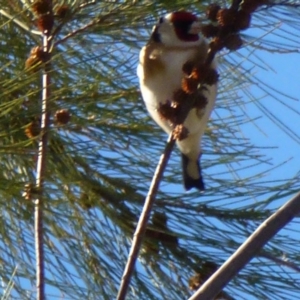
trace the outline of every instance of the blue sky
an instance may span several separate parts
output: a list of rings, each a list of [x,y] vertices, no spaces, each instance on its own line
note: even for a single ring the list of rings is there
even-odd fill
[[[275,91],[273,95],[267,95],[261,89],[254,85],[250,88],[253,94],[264,98],[260,100],[264,106],[286,126],[286,129],[282,129],[278,126],[263,112],[258,109],[259,108],[252,104],[248,111],[251,116],[261,116],[255,123],[256,127],[250,124],[244,128],[244,134],[248,136],[255,144],[274,147],[274,149],[269,149],[265,151],[267,156],[271,157],[273,165],[284,163],[281,167],[268,175],[269,178],[282,179],[289,177],[299,171],[300,160],[299,151],[300,133],[299,128],[300,106],[299,100],[300,89],[298,69],[299,61],[299,53],[281,54],[276,54],[260,51],[259,56],[265,64],[270,66],[269,70],[258,69],[256,75],[258,79],[260,79],[271,87],[276,88],[282,95],[276,93]],[[278,96],[288,107],[281,103],[274,97]]]
[[[274,124],[263,112],[259,110],[255,104],[251,103],[245,106],[245,111],[252,117],[261,117],[254,122],[242,126],[242,135],[249,138],[254,145],[260,145],[270,148],[259,150],[264,154],[271,159],[269,167],[285,162],[280,168],[268,172],[262,180],[266,181],[278,179],[285,179],[292,176],[299,171],[300,160],[299,151],[299,140],[290,137]],[[299,61],[299,53],[285,54],[276,54],[264,51],[255,51],[261,60],[262,67],[256,67],[253,71],[258,78],[282,92],[299,100],[299,94],[300,90],[298,69]],[[251,93],[256,97],[265,97],[260,101],[263,103],[294,132],[299,134],[299,115],[288,108],[281,104],[271,96],[267,95],[263,92],[254,84],[247,89]],[[205,179],[209,185],[213,186],[215,179],[223,176],[215,177],[215,169],[220,169],[224,170],[226,166],[211,168],[209,166],[209,154],[203,155],[203,163],[209,167],[205,171]],[[294,108],[299,112],[299,102],[284,96],[280,96],[283,102]],[[180,166],[178,154],[173,153],[171,163],[174,167],[175,162]],[[171,189],[177,192],[184,192],[182,186],[175,185],[171,185]],[[35,289],[31,282],[24,281],[24,286],[28,287],[28,291],[34,291]],[[252,175],[253,169],[241,171],[242,176]],[[272,208],[277,207],[290,197],[281,199],[279,202],[273,203]],[[157,154],[153,155],[153,150],[152,148],[151,158],[158,158],[161,150],[156,147]],[[227,206],[232,208],[237,207],[240,203],[226,203]],[[234,237],[235,241],[242,242],[243,238],[241,234]],[[244,103],[250,102],[246,94],[242,94]],[[297,229],[298,225],[292,222],[289,227],[291,229]],[[138,53],[135,49],[132,57],[136,62]],[[135,76],[135,65],[130,71],[132,76]],[[200,200],[204,202],[210,198],[205,195]],[[179,228],[183,231],[186,224],[179,224]],[[219,227],[226,227],[220,222],[216,221]],[[212,118],[217,118],[217,111],[213,113]],[[55,290],[48,287],[49,294]],[[103,230],[109,231],[109,226],[103,228]],[[177,215],[172,220],[174,226]],[[266,166],[259,166],[255,167],[265,169]],[[153,170],[156,163],[153,159]],[[292,235],[296,238],[297,238],[297,232]],[[170,185],[163,188],[170,189]],[[163,133],[160,135],[167,139]],[[213,221],[207,218],[207,222]],[[290,230],[286,234],[292,234]],[[252,203],[256,199],[251,199]],[[52,299],[50,295],[47,299]],[[147,29],[151,30],[151,26]],[[126,53],[125,56],[130,54]]]
[[[261,180],[265,182],[269,182],[270,188],[278,183],[276,180],[283,182],[289,178],[294,177],[299,171],[300,160],[299,151],[299,122],[300,108],[299,97],[300,89],[298,69],[300,45],[294,42],[295,50],[299,53],[276,53],[270,51],[260,50],[254,51],[253,56],[248,58],[257,64],[251,71],[255,76],[257,84],[251,84],[247,89],[248,94],[241,92],[242,100],[247,104],[251,99],[247,96],[251,95],[256,99],[260,98],[260,101],[273,116],[279,119],[279,124],[281,122],[287,127],[281,128],[263,111],[254,102],[246,105],[244,109],[251,118],[258,118],[256,121],[241,126],[243,136],[251,140],[254,145],[265,147],[265,149],[260,149],[260,154],[264,154],[269,159],[268,164],[260,166],[255,166],[256,170],[270,168],[269,172],[265,173]],[[297,232],[292,232],[293,229],[297,230],[298,224],[292,222],[288,227],[289,231],[283,230],[285,235],[286,234],[298,239],[299,236]],[[277,209],[292,196],[284,197],[268,206],[268,208]],[[271,40],[275,42],[282,42],[283,40],[271,34]],[[251,168],[247,171],[243,171],[243,176],[249,176],[254,172]],[[209,167],[206,171],[206,181],[209,182],[208,177],[213,174]],[[217,109],[212,115],[212,119],[219,118]],[[205,164],[209,157],[206,153],[201,161]],[[242,50],[240,50],[243,55],[248,56],[250,52]],[[295,294],[289,296],[289,299],[299,299]],[[260,199],[267,199],[270,195],[261,195]],[[249,30],[249,34],[253,33],[258,34],[255,30]],[[288,28],[281,24],[281,28],[285,30]],[[252,67],[251,64],[245,63],[246,66]],[[273,169],[276,165],[280,165],[280,167]],[[205,194],[201,199],[205,201]],[[262,82],[271,88],[265,87]],[[179,192],[184,190],[179,187]],[[235,204],[230,205],[233,209]],[[281,254],[284,256],[284,249]],[[272,91],[273,88],[278,91]]]

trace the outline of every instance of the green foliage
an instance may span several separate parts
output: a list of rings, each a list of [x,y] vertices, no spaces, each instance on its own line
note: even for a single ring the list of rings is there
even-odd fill
[[[62,5],[67,5],[68,13],[55,19],[51,67],[51,95],[49,101],[51,120],[44,187],[45,199],[45,255],[47,299],[63,298],[78,299],[115,299],[127,255],[130,240],[157,162],[165,143],[166,137],[147,116],[138,88],[136,69],[139,48],[145,43],[156,18],[164,12],[184,8],[201,12],[209,1],[78,1],[54,1],[54,12]],[[259,100],[246,89],[254,82],[247,71],[259,63],[257,58],[249,58],[254,49],[264,45],[273,51],[292,51],[299,43],[296,38],[283,36],[275,44],[262,38],[252,41],[259,35],[255,32],[244,37],[250,42],[240,54],[221,53],[219,70],[221,77],[217,107],[204,139],[203,167],[208,188],[205,195],[182,193],[179,159],[176,151],[168,167],[154,210],[166,213],[168,221],[166,229],[151,223],[152,230],[165,233],[169,240],[160,239],[161,235],[147,236],[143,252],[130,288],[128,299],[186,299],[191,293],[188,288],[188,281],[207,260],[220,265],[271,212],[279,200],[292,194],[300,188],[297,175],[289,174],[277,181],[264,181],[263,177],[275,168],[267,166],[270,158],[259,152],[264,149],[242,135],[244,125],[255,124],[255,118],[247,115],[246,105],[260,105]],[[1,1],[0,28],[1,45],[0,50],[1,71],[0,88],[0,151],[1,155],[0,188],[1,279],[4,285],[11,286],[10,276],[15,272],[10,299],[32,299],[35,289],[35,260],[33,230],[33,199],[38,191],[34,191],[39,134],[29,137],[24,132],[32,122],[39,122],[41,111],[41,70],[24,66],[32,48],[41,45],[41,37],[36,34],[35,15],[29,1]],[[290,261],[300,261],[296,238],[288,229],[271,241],[264,250],[269,256],[260,255],[238,275],[226,291],[237,299],[248,299],[250,294],[258,299],[297,299],[299,275],[271,259],[286,255]],[[260,31],[269,31],[272,21],[275,25],[279,18],[299,30],[299,6],[293,6],[294,2],[283,1],[283,5],[274,5],[257,13],[254,23]],[[66,108],[72,116],[67,125],[57,125],[54,119],[55,111]],[[250,103],[245,103],[243,95],[247,95]],[[279,101],[285,98],[277,93]]]

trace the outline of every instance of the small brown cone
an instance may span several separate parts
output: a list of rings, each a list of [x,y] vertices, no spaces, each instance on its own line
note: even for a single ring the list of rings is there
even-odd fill
[[[204,37],[209,38],[214,37],[218,34],[219,30],[219,27],[212,24],[206,24],[208,25],[204,25],[201,27],[201,31]]]
[[[188,137],[189,132],[187,128],[182,124],[178,125],[177,124],[173,131],[174,137],[176,140],[180,141]]]
[[[171,102],[169,101],[163,104],[160,104],[158,108],[158,112],[161,118],[161,119],[170,121],[173,124],[176,119],[176,107],[173,107]]]
[[[197,95],[197,98],[196,98],[194,106],[196,109],[200,109],[201,110],[205,108],[208,102],[206,97],[203,94],[199,93],[201,94]]]
[[[224,46],[223,40],[219,37],[215,37],[210,43],[209,46],[211,49],[211,51],[216,52],[220,51]]]
[[[59,19],[63,19],[70,13],[70,9],[69,6],[65,5],[62,5],[60,6],[55,9],[55,13],[56,15]]]
[[[60,109],[62,110],[57,110],[55,114],[55,120],[58,125],[63,125],[67,124],[70,120],[71,116],[68,110],[66,109]]]
[[[203,83],[210,85],[216,84],[218,81],[219,76],[218,72],[214,69],[210,68],[208,70],[207,68],[205,79],[204,78]]]
[[[48,14],[46,14],[42,15],[38,18],[36,23],[38,28],[41,32],[43,32],[47,31],[47,33],[50,33],[53,27],[54,23],[54,17],[52,13]]]
[[[37,72],[40,69],[42,62],[46,61],[47,57],[47,53],[44,52],[41,47],[37,46],[31,49],[30,55],[26,61],[25,64],[25,69],[30,71],[33,73]]]
[[[207,18],[212,21],[216,21],[217,19],[217,14],[221,7],[217,4],[213,4],[209,5],[206,11]]]
[[[241,10],[245,11],[246,12],[251,14],[252,13],[256,10],[261,6],[265,4],[268,4],[268,0],[244,0],[241,4]]]
[[[236,14],[236,11],[232,9],[228,9],[227,8],[223,9],[220,9],[217,14],[217,20],[220,25],[226,27],[232,26],[234,22]]]
[[[190,77],[191,78],[183,78],[182,83],[182,89],[185,93],[190,94],[194,93],[198,88],[199,82],[200,81],[194,78]]]
[[[235,30],[240,31],[240,30],[244,30],[248,28],[249,28],[251,21],[251,14],[242,10],[241,10],[237,12],[235,21],[234,26]]]
[[[239,34],[233,34],[231,35],[230,35],[225,39],[224,44],[226,48],[232,51],[235,51],[242,47],[243,43],[243,42]]]
[[[201,65],[199,65],[195,68],[194,69],[190,77],[194,78],[198,83],[212,85],[218,82],[218,74],[216,70],[207,66],[204,64]]]
[[[41,65],[41,61],[35,57],[30,56],[25,62],[25,70],[28,70],[32,72],[33,73],[37,73],[35,72],[39,71]]]
[[[182,70],[185,74],[185,75],[189,76],[193,70],[194,66],[194,63],[189,61],[188,61],[183,65]]]
[[[34,13],[37,13],[35,14],[40,15],[48,13],[51,11],[51,6],[48,0],[38,0],[34,2],[31,7]]]
[[[39,120],[34,120],[27,125],[25,129],[25,135],[29,138],[33,138],[39,135],[41,130],[40,127],[41,125]]]
[[[176,90],[173,96],[173,102],[175,106],[179,104],[185,103],[187,100],[188,94],[181,89],[177,89],[179,90]]]
[[[191,277],[190,277],[188,285],[189,285],[189,289],[193,291],[197,290],[203,283],[203,278],[202,280],[201,274],[196,274]]]

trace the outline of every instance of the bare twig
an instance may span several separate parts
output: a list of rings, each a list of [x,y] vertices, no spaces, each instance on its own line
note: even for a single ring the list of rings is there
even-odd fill
[[[79,5],[79,9],[83,9],[88,6],[96,4],[96,1],[94,0],[87,2]]]
[[[295,217],[300,213],[300,192],[296,196],[289,201],[259,226],[255,231],[239,248],[200,288],[189,300],[212,300],[230,281],[260,250],[272,237]]]
[[[124,300],[126,296],[127,291],[130,281],[135,265],[142,242],[143,237],[145,232],[153,204],[157,193],[162,176],[170,156],[175,143],[175,138],[174,140],[172,132],[170,135],[163,154],[161,156],[153,177],[153,179],[147,196],[145,202],[142,212],[135,231],[132,244],[128,258],[127,264],[126,264],[122,278],[117,298],[117,300]]]
[[[76,35],[81,32],[85,31],[86,29],[90,28],[99,23],[103,21],[103,18],[99,18],[99,19],[94,20],[83,26],[69,33],[56,42],[55,41],[55,46],[64,42],[68,39]]]
[[[37,300],[45,300],[45,287],[44,264],[44,245],[43,222],[43,185],[46,167],[46,158],[48,139],[49,118],[48,105],[50,94],[50,56],[49,52],[51,47],[51,42],[48,42],[49,30],[45,30],[43,37],[43,50],[46,54],[46,56],[42,79],[42,98],[41,109],[42,107],[41,116],[41,137],[39,143],[39,149],[36,173],[36,187],[39,192],[38,197],[35,201],[35,213],[34,217],[35,223],[35,240],[36,262],[36,276]]]
[[[19,20],[14,16],[10,15],[9,13],[2,9],[0,10],[0,14],[4,16],[9,19],[15,23],[20,27],[23,29],[36,35],[41,35],[43,34],[39,31],[30,29],[27,25]]]
[[[300,273],[300,265],[298,265],[295,263],[290,261],[283,258],[280,258],[276,257],[273,255],[264,251],[261,251],[258,256],[263,257],[272,261],[273,261],[279,265],[285,266],[295,271]]]
[[[98,20],[94,20],[80,28],[75,30],[64,37],[61,39],[63,40],[62,42],[80,32],[90,27],[99,22]],[[67,22],[72,19],[71,16],[69,16],[66,21],[65,19],[57,26],[56,27],[49,38],[49,41],[52,41],[58,34],[62,29]],[[72,16],[73,16],[78,12],[91,5],[97,4],[96,3],[96,1],[89,1],[91,2],[84,3],[80,5],[74,10],[72,12]],[[60,39],[59,41],[55,44],[59,44],[60,43]]]
[[[98,18],[92,20],[92,21],[81,27],[76,29],[64,36],[60,39],[54,43],[54,47],[55,46],[64,42],[70,38],[80,33],[85,31],[87,29],[93,27],[93,26],[102,22],[119,12],[110,12]],[[55,33],[50,39],[52,39],[55,34],[57,34],[56,30]],[[60,31],[60,28],[59,29]]]

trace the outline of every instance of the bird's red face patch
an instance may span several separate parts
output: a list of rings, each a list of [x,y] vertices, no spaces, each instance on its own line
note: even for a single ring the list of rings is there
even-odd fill
[[[179,39],[185,41],[196,41],[200,38],[198,34],[190,34],[189,31],[193,22],[197,21],[197,17],[194,15],[188,12],[182,11],[178,11],[180,12],[176,12],[172,13],[171,18],[171,22],[173,23],[175,31]]]
[[[180,11],[172,13],[171,20],[173,22],[179,21],[182,22],[189,22],[191,23],[197,20],[197,17],[191,13],[184,11]]]

